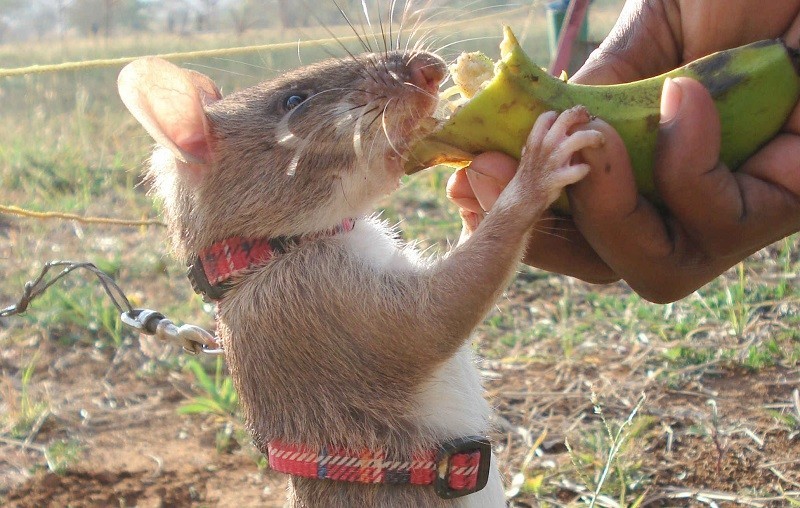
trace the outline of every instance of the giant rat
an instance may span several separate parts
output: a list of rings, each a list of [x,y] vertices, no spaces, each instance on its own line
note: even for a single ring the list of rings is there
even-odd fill
[[[590,121],[584,108],[542,115],[532,130],[517,173],[475,231],[468,229],[457,246],[440,259],[429,259],[399,240],[393,229],[371,214],[377,200],[399,187],[404,157],[421,124],[434,113],[446,67],[437,55],[419,51],[388,51],[314,63],[224,98],[208,77],[155,58],[138,59],[120,72],[119,87],[122,100],[157,143],[147,172],[154,193],[162,200],[176,256],[204,267],[228,260],[264,240],[269,254],[235,271],[218,297],[218,330],[246,423],[256,445],[265,455],[273,447],[298,446],[312,455],[311,474],[330,473],[330,465],[317,457],[347,449],[362,457],[344,465],[361,468],[343,481],[290,476],[289,507],[424,506],[504,506],[504,493],[496,463],[491,464],[487,486],[477,492],[451,501],[438,496],[432,487],[402,483],[363,483],[405,477],[379,471],[382,464],[407,462],[452,440],[487,434],[490,414],[468,339],[512,278],[533,225],[564,187],[584,177],[589,166],[571,161],[578,150],[603,144],[599,131],[574,129]],[[282,455],[293,461],[299,454]]]

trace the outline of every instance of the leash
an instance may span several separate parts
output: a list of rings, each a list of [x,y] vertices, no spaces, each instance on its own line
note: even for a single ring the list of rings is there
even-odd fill
[[[39,297],[57,282],[76,270],[83,269],[95,275],[97,279],[119,312],[121,322],[137,332],[152,336],[166,342],[177,343],[188,353],[195,355],[201,353],[216,355],[223,354],[223,350],[217,338],[203,328],[188,324],[178,327],[162,313],[148,309],[135,309],[124,292],[110,275],[88,262],[60,261],[47,262],[38,276],[24,285],[22,295],[16,304],[0,310],[0,318],[18,315],[25,313],[32,301]],[[48,279],[48,274],[55,269],[62,269],[59,273]]]

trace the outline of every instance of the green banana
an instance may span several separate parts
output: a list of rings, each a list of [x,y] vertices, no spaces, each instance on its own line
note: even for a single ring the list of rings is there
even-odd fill
[[[457,167],[466,165],[475,154],[488,151],[502,151],[518,159],[529,132],[539,114],[551,110],[562,111],[579,104],[614,127],[626,145],[640,193],[659,204],[653,178],[653,166],[660,115],[660,96],[665,78],[687,76],[698,80],[709,90],[719,112],[722,130],[721,160],[731,168],[736,168],[779,131],[800,97],[800,78],[798,74],[798,55],[779,40],[766,40],[709,55],[663,75],[626,84],[595,86],[575,84],[552,76],[533,63],[523,51],[511,30],[505,27],[500,60],[495,64],[493,78],[445,121],[411,147],[405,173],[410,174],[435,164],[444,164]],[[563,195],[553,207],[558,211],[568,213],[568,202]]]

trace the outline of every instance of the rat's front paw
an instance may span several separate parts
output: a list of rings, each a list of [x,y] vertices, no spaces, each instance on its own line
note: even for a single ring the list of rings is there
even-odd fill
[[[589,172],[589,166],[584,163],[572,163],[572,158],[576,153],[585,148],[603,146],[604,136],[596,130],[583,130],[574,132],[575,128],[588,123],[592,119],[584,106],[576,106],[560,114],[549,112],[541,115],[537,120],[524,147],[518,171],[509,187],[517,185],[522,194],[538,201],[545,207],[553,203],[565,187],[582,179]]]

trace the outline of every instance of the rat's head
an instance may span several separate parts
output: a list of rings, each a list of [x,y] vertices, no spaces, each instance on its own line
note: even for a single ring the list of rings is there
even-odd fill
[[[403,173],[403,158],[422,121],[431,116],[438,102],[438,87],[446,72],[442,60],[429,53],[391,52],[342,59],[333,59],[305,67],[223,98],[210,78],[156,58],[143,58],[128,65],[119,76],[119,91],[127,107],[159,145],[152,157],[149,175],[156,193],[163,199],[177,253],[183,257],[227,236],[269,237],[310,233],[333,227],[347,217],[366,213],[378,198],[396,188]]]

